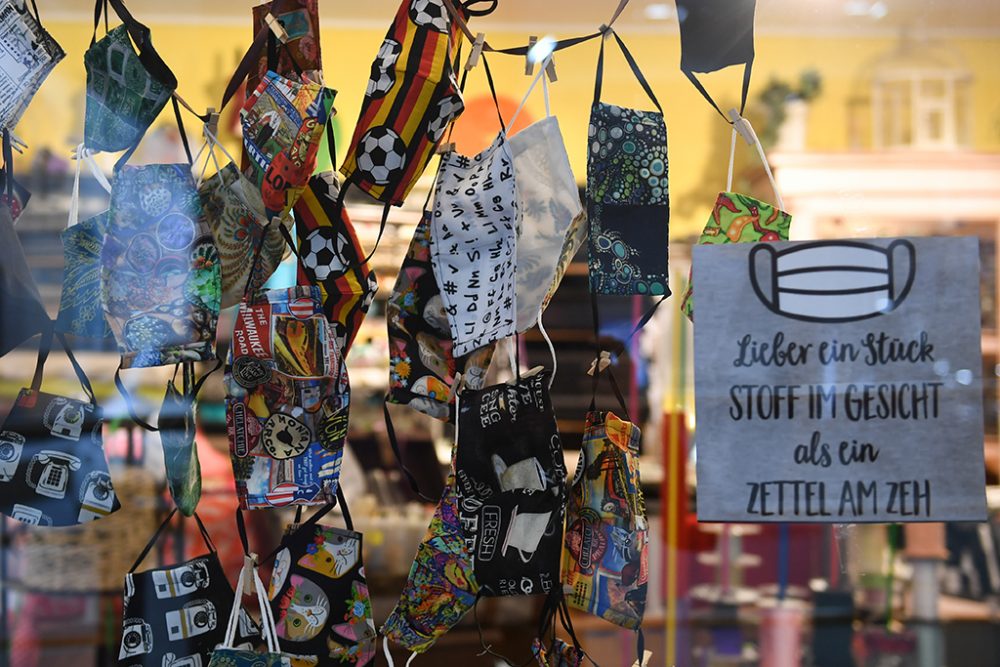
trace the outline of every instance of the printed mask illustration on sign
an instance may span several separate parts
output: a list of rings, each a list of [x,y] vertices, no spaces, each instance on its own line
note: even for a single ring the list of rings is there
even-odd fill
[[[552,285],[558,286],[563,274],[558,269],[559,258],[573,222],[584,214],[578,190],[556,117],[549,115],[548,92],[545,68],[547,63],[543,62],[520,106],[507,125],[512,127],[535,85],[542,79],[547,117],[510,136],[509,143],[517,185],[518,207],[522,217],[517,243],[516,264],[516,330],[523,332],[535,325],[540,312],[547,303],[546,294]]]
[[[477,390],[484,387],[486,372],[492,359],[495,342],[464,356],[455,357],[448,322],[430,258],[430,212],[425,212],[415,231],[392,293],[387,301],[386,310],[390,355],[390,377],[386,402],[406,405],[437,419],[452,421],[454,417],[454,398],[452,387],[457,373],[461,373],[466,387]]]
[[[318,524],[316,515],[300,525],[289,526],[276,557],[268,594],[281,650],[305,664],[320,665],[337,665],[349,662],[361,667],[372,663],[376,647],[376,633],[361,556],[362,534],[353,530],[347,515],[348,530]]]
[[[213,176],[200,184],[198,191],[201,202],[203,219],[212,233],[221,260],[221,308],[227,308],[238,304],[246,291],[253,293],[264,284],[281,261],[286,248],[284,240],[276,226],[267,229],[263,203],[259,193],[233,163],[229,162]],[[259,251],[259,256],[254,265],[254,259]]]
[[[565,495],[566,470],[563,462],[562,447],[548,393],[548,372],[540,372],[513,385],[497,385],[478,391],[464,390],[460,398],[456,470],[461,524],[466,545],[474,564],[475,577],[482,597],[545,594],[558,585]]]
[[[108,231],[102,251],[102,297],[105,313],[122,355],[122,368],[168,365],[185,361],[201,361],[215,359],[215,336],[220,304],[221,271],[218,254],[210,232],[202,220],[200,203],[188,164],[152,164],[140,166],[125,165],[117,173],[113,183]]]
[[[394,20],[375,58],[353,138],[341,171],[348,181],[376,199],[387,204],[400,206],[423,172],[446,129],[463,111],[464,104],[454,73],[454,59],[462,36],[441,0],[402,0]],[[459,12],[469,13],[462,3],[456,3]]]
[[[431,240],[431,258],[453,341],[453,354],[461,356],[516,333],[516,269],[517,235],[521,218],[512,156],[506,138],[506,132],[502,130],[489,148],[470,158],[453,152],[442,156],[434,196],[433,215],[430,220]]]
[[[35,2],[30,2],[33,13],[29,12],[28,3],[15,0],[3,0],[0,4],[0,34],[4,34],[4,47],[0,53],[0,88],[5,92],[0,101],[0,127],[12,131],[15,127],[34,96],[55,66],[65,57],[65,53],[59,45],[42,26]]]
[[[330,328],[321,308],[319,288],[302,286],[285,290],[270,290],[242,303],[236,317],[231,348],[225,371],[227,428],[241,508],[252,509],[293,504],[310,505],[331,503],[336,491],[347,426],[349,396],[347,370],[332,339]]]
[[[208,550],[207,554],[173,566],[138,572],[136,571],[177,510],[171,512],[125,577],[122,638],[118,653],[118,667],[150,667],[207,665],[211,652],[224,639],[225,629],[223,623],[230,613],[234,593],[220,563],[214,546],[198,516],[194,515]],[[241,642],[255,642],[261,630],[246,612],[240,611],[238,632]]]
[[[110,5],[124,22],[96,41],[96,29],[100,16],[95,17],[95,32],[90,47],[84,55],[84,63],[87,73],[84,143],[91,150],[112,152],[121,151],[135,147],[168,101],[177,86],[177,80],[153,48],[149,29],[133,19],[121,0],[111,0]],[[139,48],[138,54],[133,46],[133,40]]]
[[[371,305],[378,287],[375,273],[365,259],[365,255],[341,198],[342,192],[335,173],[326,172],[312,176],[295,207],[296,230],[302,261],[298,269],[298,284],[317,284],[323,294],[323,308],[333,328],[342,356],[346,356]]]
[[[314,83],[299,83],[269,71],[249,97],[240,112],[244,146],[249,163],[243,173],[255,186],[263,201],[267,220],[285,216],[296,202],[314,169],[320,140],[332,109],[335,91]]]
[[[594,98],[588,133],[587,190],[587,214],[589,222],[589,271],[591,292],[596,294],[662,296],[669,295],[667,261],[669,213],[667,142],[666,128],[661,107],[633,58],[618,35],[610,30],[633,72],[657,111],[642,111],[601,102],[605,36],[601,42]]]
[[[978,239],[960,238],[871,239],[694,247],[694,283],[713,298],[699,301],[694,331],[697,414],[715,416],[699,422],[698,519],[712,521],[809,522],[979,521],[985,516]],[[942,285],[947,293],[947,308],[941,308]]]
[[[579,462],[569,493],[562,567],[562,582],[567,604],[571,607],[596,615],[624,628],[638,630],[644,613],[648,578],[648,529],[638,470],[639,427],[608,412],[591,411],[587,415]]]
[[[757,246],[749,253],[749,278],[755,294],[768,309],[783,316],[806,321],[837,323],[863,320],[894,310],[904,301],[912,286],[916,269],[913,243],[902,239],[891,242],[885,249],[877,245],[847,241],[836,241],[801,244],[778,251],[769,246]]]
[[[37,366],[31,388],[22,389],[0,428],[0,512],[29,525],[50,526],[70,526],[102,518],[118,510],[120,504],[113,487],[103,447],[101,408],[96,404],[90,384],[61,334],[56,335],[66,352],[89,401],[84,402],[39,391],[45,363],[51,348],[53,334],[50,328],[41,341]]]

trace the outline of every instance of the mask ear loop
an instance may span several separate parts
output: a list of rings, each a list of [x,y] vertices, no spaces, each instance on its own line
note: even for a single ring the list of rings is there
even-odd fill
[[[76,148],[74,155],[75,164],[74,175],[74,180],[67,224],[67,229],[79,223],[79,190],[81,170],[81,162],[86,162],[94,178],[105,191],[110,194],[112,188],[107,178],[94,161],[92,153],[81,143]]]
[[[516,120],[526,104],[528,99],[541,78],[543,85],[543,92],[547,117],[551,115],[550,111],[547,81],[545,74],[546,68],[552,56],[548,55],[542,62],[539,72],[534,77],[519,105],[507,123],[507,127],[512,128]]]
[[[776,204],[781,211],[785,211],[785,205],[772,171],[761,143],[749,120],[738,115],[734,119],[731,139],[730,156],[727,178],[727,192],[731,192],[732,188],[737,134],[742,135],[748,144],[754,146],[773,190]]]
[[[544,306],[540,305],[536,319],[538,328],[549,349],[552,360],[552,372],[548,384],[550,390],[552,388],[558,367],[556,353],[553,342],[545,330],[542,320],[544,310]]]

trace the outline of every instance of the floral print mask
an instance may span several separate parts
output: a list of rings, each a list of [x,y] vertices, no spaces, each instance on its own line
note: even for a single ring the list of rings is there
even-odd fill
[[[201,205],[188,164],[152,164],[139,166],[124,165],[116,175],[112,187],[110,216],[101,259],[102,300],[106,317],[122,356],[121,368],[168,365],[186,361],[202,361],[215,359],[215,337],[220,304],[221,269],[218,254],[210,232],[201,217]]]
[[[663,296],[669,295],[667,263],[669,212],[667,145],[666,128],[661,107],[634,60],[618,35],[611,31],[636,77],[656,107],[657,111],[643,111],[600,102],[600,95],[603,72],[604,42],[602,38],[594,98],[588,133],[587,194],[589,228],[589,271],[591,292],[597,294]]]

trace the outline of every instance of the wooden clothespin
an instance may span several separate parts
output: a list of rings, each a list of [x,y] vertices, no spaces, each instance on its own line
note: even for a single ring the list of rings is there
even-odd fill
[[[648,650],[644,650],[641,663],[638,659],[633,663],[633,667],[647,667],[652,656],[652,652]]]
[[[220,115],[215,109],[214,107],[208,107],[206,111],[206,115],[208,119],[204,126],[204,132],[206,133],[206,137],[212,140],[218,140],[218,130]]]
[[[444,155],[448,153],[454,152],[456,150],[456,146],[454,142],[444,142],[438,145],[437,151],[436,151],[438,155]]]
[[[532,51],[538,41],[537,36],[531,35],[528,40],[528,48],[525,57],[525,75],[533,75],[534,65],[532,58]]]
[[[278,19],[272,14],[269,11],[264,18],[265,22],[281,43],[287,43],[289,40],[289,35]]]
[[[546,67],[546,75],[549,81],[554,83],[558,80],[557,78],[554,61],[554,53],[548,57],[548,61]]]
[[[735,108],[729,110],[728,115],[732,123],[733,127],[749,146],[754,146],[757,140],[755,132],[747,119],[743,118]]]
[[[473,46],[465,65],[465,71],[471,71],[478,63],[482,52],[485,39],[485,34],[480,32],[476,36]]]
[[[602,350],[599,357],[593,360],[587,374],[593,376],[602,372],[610,366],[611,362],[611,355],[609,351]]]
[[[243,569],[251,576],[243,578],[243,586],[242,595],[253,595],[255,592],[254,578],[252,576],[258,565],[258,557],[256,553],[251,552],[250,554],[245,554]]]

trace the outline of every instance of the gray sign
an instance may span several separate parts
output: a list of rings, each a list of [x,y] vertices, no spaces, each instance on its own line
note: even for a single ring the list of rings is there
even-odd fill
[[[753,522],[834,522],[980,521],[986,518],[984,470],[978,239],[972,238],[909,238],[695,246],[693,280],[697,297],[694,334],[697,429],[697,503],[699,520]]]

